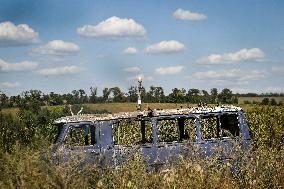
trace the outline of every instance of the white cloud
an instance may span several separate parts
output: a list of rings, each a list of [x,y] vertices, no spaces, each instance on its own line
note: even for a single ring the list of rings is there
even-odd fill
[[[178,74],[179,73],[183,70],[184,67],[182,66],[172,66],[168,67],[161,67],[156,69],[156,73],[162,75]]]
[[[203,14],[199,13],[189,12],[191,11],[181,9],[177,9],[173,14],[173,17],[177,19],[184,20],[198,21],[202,20],[206,20],[207,18],[207,16]]]
[[[137,73],[141,72],[141,69],[138,67],[129,67],[125,69],[126,72],[131,73]]]
[[[76,53],[80,51],[80,47],[74,43],[62,41],[63,40],[55,40],[48,42],[46,45],[42,46],[39,47],[32,50],[32,53],[36,54],[45,55],[55,55],[59,56],[71,54]]]
[[[226,53],[222,55],[220,54],[212,54],[209,56],[201,60],[200,63],[211,64],[224,64],[237,63],[243,61],[257,61],[259,62],[264,61],[265,57],[265,55],[263,51],[261,49],[257,48],[253,48],[249,49],[245,48],[236,52],[230,53]]]
[[[201,72],[197,72],[187,78],[201,80],[206,82],[210,82],[215,84],[224,85],[225,83],[232,82],[237,85],[245,85],[249,84],[249,81],[255,81],[264,78],[266,74],[266,71],[261,70],[257,70],[245,71],[238,69],[232,69],[228,70],[210,71]]]
[[[113,16],[104,21],[101,22],[95,26],[91,25],[85,25],[81,27],[77,28],[77,33],[80,35],[88,37],[92,37],[113,38],[124,38],[122,37],[131,38],[129,37],[139,38],[143,37],[146,35],[146,31],[144,27],[141,25],[137,23],[132,19],[130,19],[124,18],[124,19],[114,16]]]
[[[27,71],[34,70],[38,65],[37,63],[28,61],[25,61],[17,63],[10,63],[3,61],[5,60],[0,59],[0,71],[8,72],[13,71]]]
[[[78,73],[82,69],[76,66],[64,66],[62,67],[58,67],[48,68],[42,69],[37,71],[38,74],[45,76],[54,76],[70,74]]]
[[[15,88],[21,85],[20,84],[19,82],[2,82],[4,83],[0,83],[0,86],[4,88]]]
[[[38,33],[36,32],[30,27],[26,24],[20,24],[17,26],[11,22],[4,22],[0,23],[0,46],[4,47],[9,46],[14,46],[27,45],[32,44],[38,42]]]
[[[168,53],[177,53],[182,51],[185,50],[185,45],[179,42],[174,40],[169,40],[171,41],[162,41],[158,43],[154,44],[153,44],[149,46],[145,49],[145,52],[151,54]]]
[[[132,47],[129,47],[127,48],[123,51],[125,54],[136,54],[138,52],[136,48]]]

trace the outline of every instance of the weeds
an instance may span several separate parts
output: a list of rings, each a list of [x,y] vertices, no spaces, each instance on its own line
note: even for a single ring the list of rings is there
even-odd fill
[[[47,154],[49,144],[47,135],[46,139],[36,140],[23,141],[16,137],[25,133],[26,122],[17,118],[13,121],[9,122],[2,120],[1,123],[2,131],[6,132],[1,134],[2,143],[0,154],[0,188],[284,188],[284,157],[283,136],[284,107],[270,107],[256,106],[248,111],[246,115],[254,145],[254,149],[248,154],[243,154],[234,166],[236,166],[235,172],[232,174],[232,163],[228,162],[221,164],[216,158],[204,159],[182,158],[178,164],[166,167],[162,170],[158,172],[153,171],[149,172],[143,160],[137,155],[119,169],[107,168],[103,171],[96,167],[91,165],[83,168],[80,165],[80,159],[75,159],[68,162],[56,165],[51,162],[49,157],[43,157],[43,154]],[[8,140],[10,137],[4,137],[4,134],[10,133],[12,125],[18,125],[20,135],[10,136],[13,141],[9,143],[9,148],[3,143],[3,139]],[[36,127],[35,137],[43,132],[38,132]],[[32,117],[35,121],[40,119]],[[32,145],[35,141],[38,145]]]

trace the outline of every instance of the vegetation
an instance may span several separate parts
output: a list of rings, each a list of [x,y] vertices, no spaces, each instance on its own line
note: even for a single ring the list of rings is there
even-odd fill
[[[88,93],[82,89],[74,90],[70,93],[64,94],[57,94],[53,92],[46,94],[38,90],[32,90],[23,92],[21,95],[11,96],[10,97],[0,91],[0,108],[15,107],[19,107],[24,109],[36,107],[41,106],[54,106],[68,104],[99,103],[110,103],[137,102],[138,97],[137,93],[138,89],[134,86],[131,86],[126,93],[122,91],[119,87],[104,88],[102,92],[102,96],[98,96],[98,92],[96,87],[90,87],[90,95],[86,94]],[[182,89],[174,88],[168,95],[164,94],[164,88],[157,86],[151,86],[147,92],[142,86],[141,95],[144,103],[197,103],[201,102],[206,103],[237,103],[239,97],[245,97],[249,94],[253,97],[265,96],[269,97],[274,96],[275,98],[284,96],[284,94],[273,93],[257,95],[252,93],[244,94],[233,94],[231,90],[226,88],[219,92],[216,88],[211,88],[210,93],[205,90],[193,89],[187,90],[183,88]],[[275,104],[275,99],[273,102],[272,98],[270,104]]]
[[[166,169],[161,172],[147,172],[142,159],[137,156],[120,169],[116,170],[107,167],[103,172],[95,167],[90,167],[80,168],[80,162],[76,159],[70,162],[60,165],[56,165],[49,161],[48,153],[56,132],[55,128],[52,125],[54,119],[66,115],[70,115],[69,108],[64,106],[44,107],[40,107],[41,103],[37,103],[39,98],[35,95],[31,95],[32,101],[27,101],[21,105],[19,111],[14,115],[0,113],[0,188],[280,188],[284,186],[283,175],[284,177],[284,151],[283,144],[284,132],[283,127],[284,123],[284,106],[248,105],[246,116],[249,126],[254,148],[250,154],[243,154],[243,159],[237,166],[238,168],[235,174],[231,173],[229,162],[220,165],[216,157],[209,160],[186,158],[182,159],[181,162],[173,167],[170,164]],[[95,105],[85,105],[87,111],[99,111]],[[117,104],[125,108],[136,105],[134,104]],[[110,112],[103,103],[101,111]],[[161,104],[164,106],[176,106],[176,104]],[[81,106],[74,106],[73,109],[79,109]]]
[[[251,97],[238,96],[238,104],[254,104],[271,105],[281,105],[283,103],[284,99],[284,97],[282,96],[259,96],[255,97],[251,96]]]

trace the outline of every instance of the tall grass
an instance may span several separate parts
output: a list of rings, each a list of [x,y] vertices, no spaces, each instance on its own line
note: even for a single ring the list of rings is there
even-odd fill
[[[284,148],[277,150],[263,149],[258,149],[250,154],[249,157],[243,155],[243,160],[237,167],[236,173],[232,174],[230,163],[220,164],[216,158],[194,160],[190,158],[183,158],[178,165],[168,167],[158,172],[148,172],[145,165],[138,155],[120,169],[107,168],[103,171],[95,167],[87,167],[81,168],[79,159],[64,164],[56,165],[42,158],[40,152],[28,149],[21,149],[17,148],[12,154],[1,154],[1,166],[0,187],[3,188],[280,188],[284,186],[284,166]]]
[[[257,106],[250,108],[246,115],[254,145],[254,149],[250,153],[241,155],[233,175],[230,162],[221,164],[217,158],[204,159],[182,158],[180,162],[173,166],[169,165],[159,172],[149,172],[138,154],[120,169],[105,168],[103,171],[95,166],[87,166],[83,168],[80,165],[80,160],[75,159],[63,164],[57,165],[50,161],[48,155],[48,143],[39,141],[40,144],[35,147],[31,147],[17,143],[11,152],[0,152],[0,188],[284,188],[284,166],[283,128],[284,122],[283,113],[284,107],[271,107]],[[43,148],[37,147],[42,145]]]

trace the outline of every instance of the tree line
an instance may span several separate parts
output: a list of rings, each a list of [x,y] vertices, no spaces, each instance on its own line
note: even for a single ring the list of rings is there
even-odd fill
[[[52,106],[68,104],[98,103],[121,102],[137,102],[138,98],[138,88],[134,86],[129,87],[127,92],[122,91],[119,87],[104,88],[100,97],[98,93],[97,87],[90,87],[90,95],[87,94],[85,90],[81,89],[77,90],[73,90],[71,93],[63,94],[59,94],[52,92],[45,94],[39,90],[31,90],[22,92],[20,95],[12,96],[8,96],[4,93],[0,91],[0,107],[2,108],[13,107],[30,108],[42,106]],[[147,90],[143,87],[140,89],[141,93],[142,101],[146,103],[201,103],[199,102],[208,103],[238,103],[237,97],[250,95],[251,96],[259,96],[255,93],[241,94],[234,94],[229,88],[225,88],[219,92],[216,88],[212,88],[210,92],[194,88],[187,90],[183,88],[176,88],[172,89],[168,95],[165,95],[163,87],[157,86],[152,86]],[[264,94],[267,96],[282,96],[283,94],[274,93]]]

